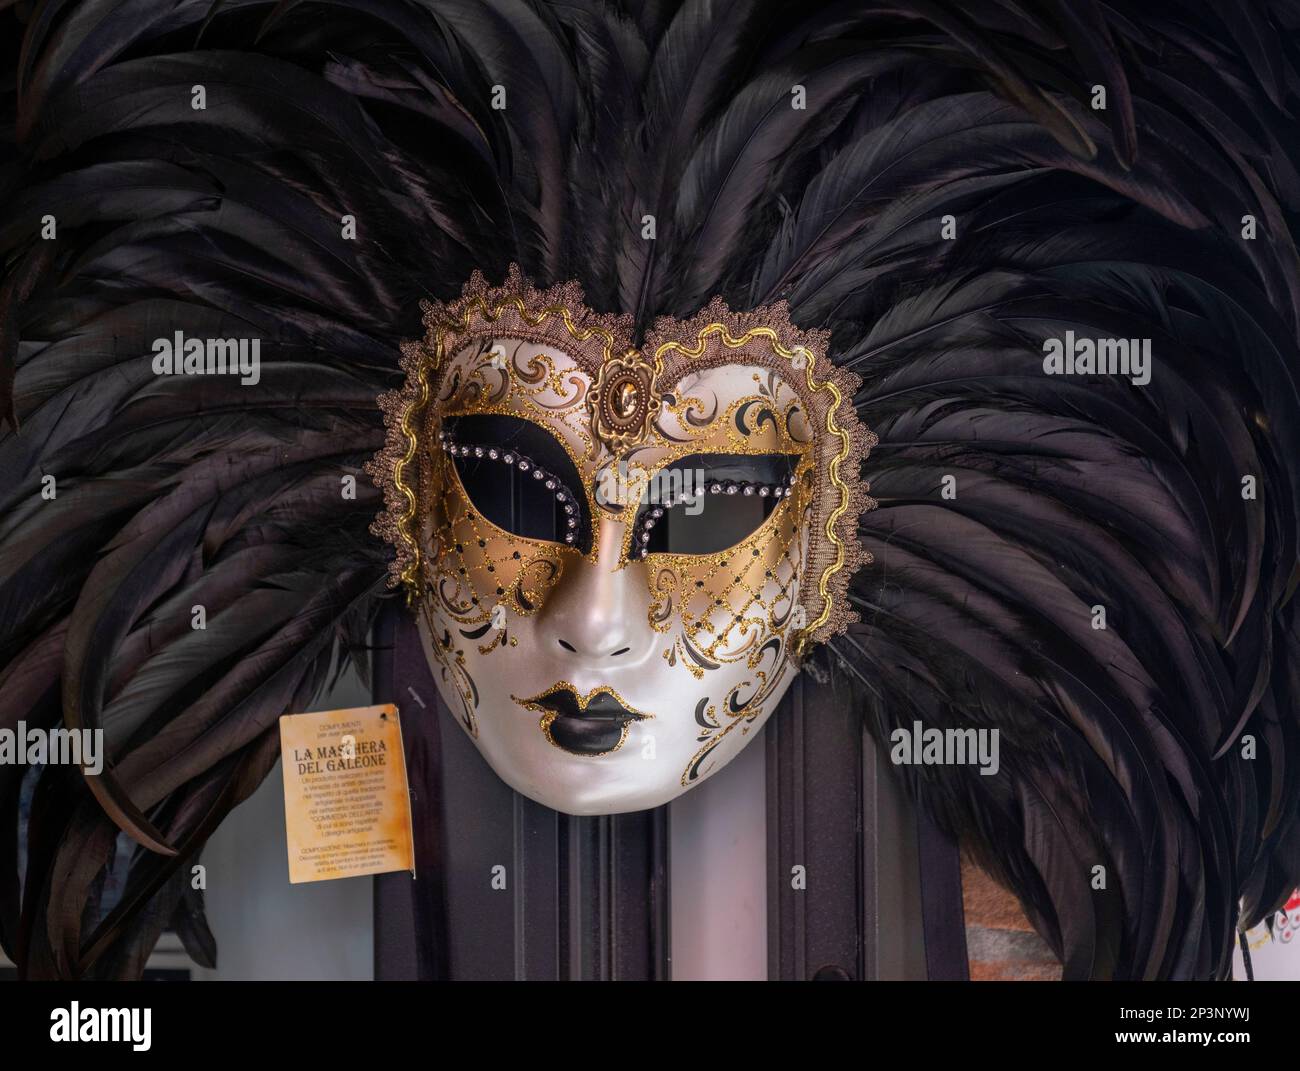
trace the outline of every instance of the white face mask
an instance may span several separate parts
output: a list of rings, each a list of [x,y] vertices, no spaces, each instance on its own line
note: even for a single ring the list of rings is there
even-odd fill
[[[443,698],[502,780],[536,801],[573,815],[617,813],[662,805],[722,767],[755,735],[788,687],[807,648],[852,621],[842,591],[861,559],[853,536],[858,516],[870,506],[856,468],[874,440],[852,413],[853,379],[814,356],[821,337],[796,333],[775,309],[733,315],[717,302],[689,322],[660,322],[640,352],[626,344],[627,323],[586,311],[573,283],[539,294],[514,273],[503,288],[490,289],[476,276],[459,303],[428,309],[426,342],[406,347],[406,389],[383,400],[390,427],[389,446],[373,466],[390,504],[376,526],[399,550],[394,572],[413,594],[425,651]]]

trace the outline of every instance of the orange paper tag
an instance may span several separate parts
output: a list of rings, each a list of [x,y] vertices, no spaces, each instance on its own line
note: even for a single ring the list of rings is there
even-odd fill
[[[300,883],[414,869],[410,801],[397,708],[387,705],[281,716],[280,727],[290,882]]]

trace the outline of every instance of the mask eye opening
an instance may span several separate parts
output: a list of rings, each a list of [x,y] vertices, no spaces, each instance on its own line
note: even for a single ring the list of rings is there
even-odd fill
[[[696,455],[681,459],[657,474],[647,501],[642,503],[633,522],[629,558],[637,561],[657,552],[696,556],[714,554],[733,548],[756,531],[792,491],[799,457],[774,453],[770,455]],[[658,496],[653,489],[667,484],[672,490]],[[664,478],[676,469],[677,479]]]
[[[433,449],[449,457],[475,510],[500,529],[522,538],[558,543],[589,553],[592,527],[584,494],[580,493],[576,469],[561,445],[535,424],[516,417],[477,414],[446,419]]]

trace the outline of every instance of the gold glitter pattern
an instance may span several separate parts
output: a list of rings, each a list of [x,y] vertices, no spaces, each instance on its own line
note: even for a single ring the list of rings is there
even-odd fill
[[[651,554],[646,560],[651,569],[652,602],[649,613],[650,626],[662,633],[679,626],[674,655],[698,680],[706,670],[745,659],[775,637],[784,638],[795,609],[804,553],[802,528],[806,518],[810,470],[806,466],[790,497],[782,500],[769,517],[739,544],[714,555]],[[709,500],[721,504],[715,495]]]
[[[539,609],[546,595],[562,575],[565,556],[580,556],[578,550],[548,541],[528,539],[502,530],[475,510],[449,457],[442,453],[437,463],[446,473],[434,483],[440,488],[430,522],[429,593],[440,612],[469,629],[489,621],[493,608],[499,604],[518,616],[529,616]]]
[[[754,650],[749,656],[747,667],[754,676],[737,684],[716,704],[703,699],[695,710],[695,722],[702,728],[697,741],[702,745],[689,761],[680,778],[680,783],[684,788],[712,771],[704,766],[707,759],[732,733],[737,732],[743,737],[762,719],[766,703],[780,688],[793,665],[779,645],[767,643]],[[719,706],[727,722],[724,726],[719,720]]]

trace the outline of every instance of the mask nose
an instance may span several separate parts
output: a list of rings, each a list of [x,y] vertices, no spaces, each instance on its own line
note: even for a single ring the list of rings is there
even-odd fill
[[[548,642],[595,663],[612,665],[631,664],[642,660],[653,648],[655,634],[648,621],[650,596],[643,569],[636,566],[617,568],[625,525],[620,521],[601,518],[598,529],[596,562],[584,559],[567,565],[558,584],[546,599],[538,622]]]

